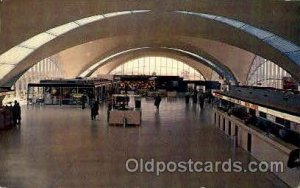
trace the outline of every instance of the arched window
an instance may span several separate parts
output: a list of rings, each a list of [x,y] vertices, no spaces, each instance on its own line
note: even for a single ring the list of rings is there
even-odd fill
[[[149,75],[170,76],[179,76],[184,78],[184,80],[204,80],[203,76],[199,71],[188,65],[187,64],[172,58],[156,56],[146,56],[148,57],[143,57],[128,61],[128,62],[124,63],[111,71],[110,74],[117,75]]]
[[[281,89],[283,84],[282,81],[284,77],[290,77],[292,76],[283,69],[274,63],[259,56],[256,56],[253,62],[247,78],[247,85],[254,86],[271,87]]]

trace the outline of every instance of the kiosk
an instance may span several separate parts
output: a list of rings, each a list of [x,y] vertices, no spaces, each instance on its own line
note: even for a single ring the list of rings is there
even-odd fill
[[[141,117],[142,113],[141,106],[141,96],[139,95],[128,95],[116,94],[112,96],[112,108],[109,112],[108,121],[110,126],[111,125],[123,125],[124,127],[128,125],[141,125]]]
[[[87,103],[89,98],[96,98],[99,102],[105,99],[107,94],[113,87],[115,83],[109,80],[97,79],[62,79],[60,80],[41,80],[40,83],[32,83],[28,84],[27,99],[27,104],[34,104],[38,103],[48,105],[82,105],[83,102]]]

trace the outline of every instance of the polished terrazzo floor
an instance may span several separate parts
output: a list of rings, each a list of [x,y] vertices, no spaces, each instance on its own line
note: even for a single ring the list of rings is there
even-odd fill
[[[125,163],[128,158],[144,158],[145,160],[153,158],[160,161],[178,161],[192,159],[196,161],[224,161],[229,158],[242,161],[246,163],[253,159],[244,151],[232,148],[230,139],[217,130],[211,123],[211,110],[207,108],[201,111],[198,105],[186,105],[183,100],[163,100],[160,111],[156,112],[152,101],[143,101],[143,122],[141,127],[132,127],[128,128],[118,127],[109,127],[106,122],[106,107],[100,107],[100,118],[94,122],[90,120],[89,109],[83,110],[79,108],[54,106],[40,107],[23,107],[22,122],[21,128],[0,133],[0,187],[15,188],[96,188],[104,187],[111,188],[116,187],[141,188],[145,187],[166,188],[184,187],[189,188],[198,188],[202,187],[209,188],[242,188],[251,187],[255,188],[288,187],[273,174],[267,173],[165,173],[159,176],[152,173],[130,173],[126,171]]]

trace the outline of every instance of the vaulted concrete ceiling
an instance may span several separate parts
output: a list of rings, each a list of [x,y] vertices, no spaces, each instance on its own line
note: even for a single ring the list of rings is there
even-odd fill
[[[79,0],[28,0],[24,1],[20,0],[3,0],[1,4],[1,14],[2,26],[0,39],[1,43],[0,52],[1,53],[32,36],[59,25],[83,18],[101,13],[117,12],[119,11],[144,9],[161,11],[180,10],[190,10],[196,12],[210,13],[215,15],[219,15],[240,20],[283,36],[299,44],[300,44],[299,27],[299,2],[295,1],[253,0],[231,0],[227,1],[211,0],[165,0],[163,4],[158,0],[125,0],[103,0],[99,1]]]
[[[300,81],[300,67],[297,58],[292,59],[265,41],[242,30],[223,23],[201,17],[193,17],[189,15],[174,13],[175,9],[221,16],[238,20],[282,37],[296,44],[300,45],[299,25],[300,21],[299,14],[299,2],[246,0],[226,1],[166,0],[162,6],[161,1],[131,0],[126,1],[120,0],[101,1],[73,0],[48,0],[12,1],[4,0],[0,5],[1,22],[0,47],[0,53],[3,53],[33,36],[63,24],[94,15],[129,10],[151,10],[151,12],[143,14],[131,14],[113,17],[84,25],[57,37],[35,50],[21,62],[0,81],[2,85],[10,83],[25,71],[40,60],[72,47],[102,38],[101,46],[104,50],[92,56],[90,51],[91,60],[113,52],[118,44],[119,49],[124,49],[135,46],[145,46],[148,38],[148,46],[162,46],[175,47],[198,53],[206,53],[217,59],[232,71],[239,81],[244,82],[251,58],[256,54],[271,60],[284,68]],[[74,75],[86,67],[86,63],[79,66],[77,62],[67,74]],[[59,56],[66,61],[68,57]],[[298,55],[297,49],[292,55]],[[242,66],[236,67],[238,61]],[[244,56],[238,53],[243,52]],[[86,57],[86,54],[79,54]],[[238,75],[241,71],[243,75]]]
[[[111,38],[98,40],[80,45],[63,51],[58,54],[60,62],[63,63],[66,77],[71,78],[78,76],[84,71],[97,62],[118,52],[130,49],[149,46],[156,47],[170,46],[181,49],[185,49],[208,58],[209,60],[215,59],[215,62],[218,62],[233,72],[234,77],[244,83],[252,62],[255,55],[244,50],[219,42],[209,40],[190,37],[180,37],[174,38],[170,37],[168,40],[160,41],[156,41],[155,38],[145,38],[141,39],[137,42],[134,41],[135,36],[124,36],[122,37]],[[207,52],[211,55],[208,57],[202,52]],[[131,56],[138,53],[135,50]],[[172,42],[176,40],[176,45]],[[189,61],[194,58],[189,57]],[[239,65],[243,62],[243,66]],[[165,51],[163,48],[161,51]]]

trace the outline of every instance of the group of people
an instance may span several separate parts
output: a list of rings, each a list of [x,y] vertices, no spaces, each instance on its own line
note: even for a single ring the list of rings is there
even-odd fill
[[[201,110],[202,109],[204,108],[205,100],[208,97],[206,93],[202,92],[199,92],[195,91],[193,92],[192,93],[192,97],[193,103],[197,103],[198,100],[199,102]],[[190,94],[188,91],[185,96],[186,100],[187,105],[188,104],[190,99]]]
[[[81,108],[84,109],[86,108],[86,103],[89,102],[89,104],[91,112],[91,119],[94,120],[96,119],[97,115],[99,115],[99,102],[93,98],[92,97],[89,101],[88,98],[86,95],[82,95],[80,99],[81,104]]]
[[[15,100],[13,104],[10,105],[12,106],[5,106],[1,108],[3,115],[4,113],[6,117],[7,117],[9,121],[13,123],[13,126],[16,126],[21,124],[21,108],[19,103]],[[10,124],[11,126],[11,123]]]
[[[192,97],[194,103],[198,103],[196,102],[199,101],[200,107],[202,110],[204,107],[205,99],[208,98],[209,98],[205,93],[201,92],[193,92]],[[91,118],[93,120],[95,120],[97,116],[98,114],[99,116],[99,102],[93,99],[91,100],[90,100]],[[154,106],[155,106],[158,111],[162,100],[160,94],[157,94],[154,98]],[[108,109],[107,113],[109,117],[109,112],[112,108],[111,100],[111,96],[106,98],[108,99]],[[190,95],[190,93],[187,93],[186,96],[186,103],[189,103]],[[83,98],[82,102],[85,103],[85,101]],[[83,109],[85,108],[83,103]]]

